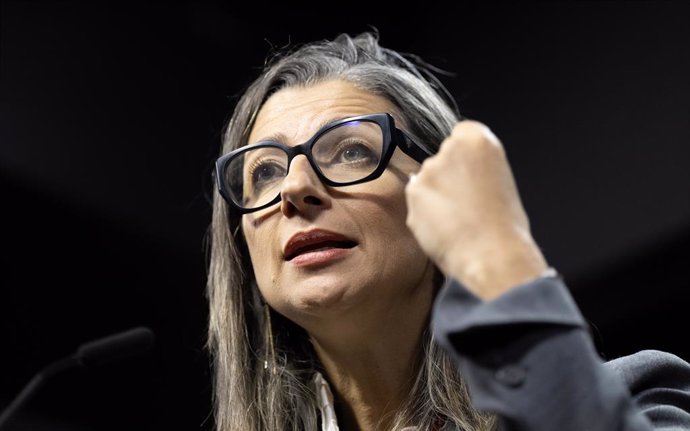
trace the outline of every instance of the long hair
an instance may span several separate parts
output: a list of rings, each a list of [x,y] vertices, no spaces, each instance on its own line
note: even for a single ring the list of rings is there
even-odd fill
[[[317,430],[319,410],[315,393],[309,384],[320,367],[305,330],[271,309],[263,302],[255,283],[251,263],[240,227],[240,217],[231,213],[216,190],[210,234],[210,254],[208,284],[208,297],[210,305],[208,348],[214,363],[214,401],[216,426],[219,431],[275,430]],[[381,47],[376,32],[366,32],[353,37],[343,34],[334,39],[304,45],[280,52],[268,59],[261,74],[248,88],[238,102],[224,132],[223,154],[245,145],[259,109],[270,95],[281,89],[294,86],[305,86],[332,79],[342,80],[387,99],[396,107],[408,132],[435,151],[460,117],[454,102],[431,68],[418,58]],[[409,398],[393,419],[394,429],[412,425],[428,430],[440,420],[453,423],[461,430],[471,431],[492,429],[495,419],[474,409],[455,364],[435,342],[427,328]]]

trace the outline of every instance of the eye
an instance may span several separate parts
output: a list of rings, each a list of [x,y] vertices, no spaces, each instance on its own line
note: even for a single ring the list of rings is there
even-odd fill
[[[341,154],[341,159],[346,162],[350,162],[362,159],[364,157],[366,157],[365,152],[360,145],[359,147],[351,147],[344,150]]]
[[[376,157],[376,156],[372,149],[363,142],[359,141],[343,141],[338,146],[338,150],[335,155],[333,162],[336,163],[353,164],[351,163],[372,162]]]
[[[285,175],[285,167],[274,161],[259,161],[252,166],[251,171],[251,182],[254,189],[259,189],[277,180],[282,179]]]

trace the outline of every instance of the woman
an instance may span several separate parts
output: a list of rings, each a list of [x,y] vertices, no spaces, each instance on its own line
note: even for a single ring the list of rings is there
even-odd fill
[[[209,345],[214,359],[216,418],[218,430],[301,430],[416,429],[420,430],[559,429],[653,429],[653,422],[690,426],[688,386],[690,367],[676,356],[649,351],[603,365],[593,349],[580,312],[534,242],[500,141],[481,123],[460,119],[451,98],[425,66],[379,45],[376,34],[364,34],[311,44],[273,59],[239,101],[228,127],[216,171],[219,191],[215,196],[209,281],[210,318]],[[656,384],[671,375],[675,380],[671,389]]]

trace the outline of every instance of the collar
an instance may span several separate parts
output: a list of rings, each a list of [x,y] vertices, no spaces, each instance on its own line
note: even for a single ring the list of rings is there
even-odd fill
[[[339,431],[337,420],[334,408],[334,398],[328,382],[324,378],[321,373],[316,372],[312,381],[313,388],[316,394],[317,400],[321,415],[321,431]]]
[[[321,431],[339,431],[339,427],[338,425],[334,407],[334,398],[330,386],[321,373],[320,374],[317,370],[312,381],[312,386],[315,392],[321,416]],[[411,426],[403,428],[401,431],[419,431],[418,427]],[[448,427],[444,426],[441,428],[445,429]]]

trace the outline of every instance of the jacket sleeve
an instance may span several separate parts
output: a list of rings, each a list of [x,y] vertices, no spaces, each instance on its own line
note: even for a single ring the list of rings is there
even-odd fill
[[[596,352],[585,321],[560,277],[545,277],[517,287],[490,301],[483,302],[455,280],[448,280],[435,302],[432,326],[435,338],[454,357],[467,384],[475,407],[498,414],[502,430],[559,431],[603,431],[690,430],[690,364],[670,354],[648,350],[606,364]]]

